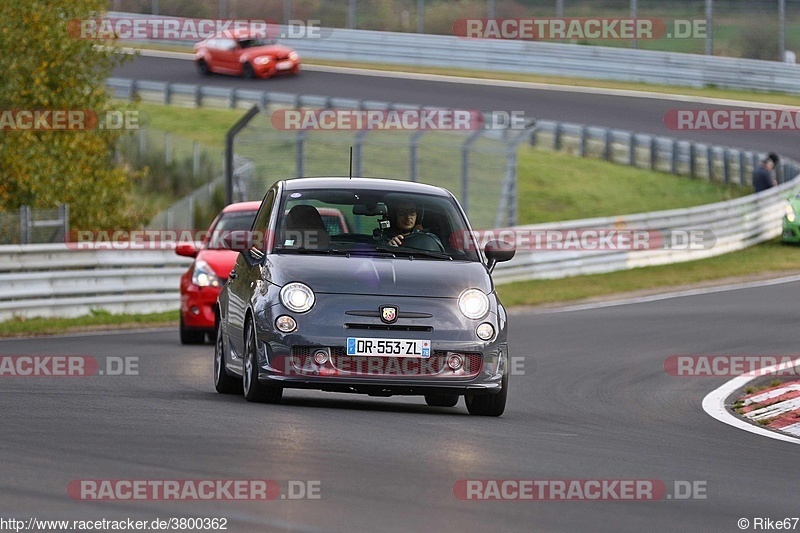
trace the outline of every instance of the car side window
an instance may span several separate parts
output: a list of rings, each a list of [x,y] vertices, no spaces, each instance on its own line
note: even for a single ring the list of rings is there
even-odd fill
[[[270,189],[265,197],[261,207],[257,215],[253,225],[254,238],[253,247],[262,254],[266,254],[268,239],[269,241],[269,224],[273,208],[275,197],[275,189]]]

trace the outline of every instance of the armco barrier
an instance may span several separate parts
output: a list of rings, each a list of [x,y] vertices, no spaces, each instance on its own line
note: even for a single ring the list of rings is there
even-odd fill
[[[176,255],[174,250],[123,251],[101,250],[73,250],[62,244],[40,245],[14,245],[0,246],[0,321],[19,316],[71,317],[89,314],[93,310],[104,310],[115,313],[148,313],[176,309],[179,304],[178,282],[181,275],[192,261]]]
[[[175,255],[173,250],[116,251],[72,250],[63,245],[29,245],[25,246],[0,246],[0,321],[16,316],[78,316],[99,308],[113,312],[153,312],[179,308],[178,285],[180,276],[191,260]],[[618,271],[638,267],[680,262],[720,255],[771,239],[780,234],[786,193],[797,186],[798,177],[773,189],[730,201],[690,208],[616,217],[600,218],[516,227],[515,230],[553,230],[619,228],[638,230],[703,230],[713,232],[717,240],[710,249],[660,249],[636,251],[559,251],[519,250],[511,262],[498,264],[493,277],[498,284],[524,280],[561,278],[570,276]]]
[[[295,38],[285,41],[305,58],[353,62],[367,62],[424,67],[434,67],[613,80],[699,87],[712,86],[746,90],[771,91],[800,94],[800,66],[769,61],[609,47],[527,41],[468,39],[452,36],[342,29],[323,30],[324,38]],[[111,12],[110,17],[150,17],[150,15]],[[183,43],[190,52],[192,43]]]

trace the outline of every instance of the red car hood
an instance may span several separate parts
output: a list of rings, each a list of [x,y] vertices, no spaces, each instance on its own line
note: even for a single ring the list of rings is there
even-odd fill
[[[242,54],[242,57],[246,57],[248,60],[256,57],[268,55],[273,57],[281,55],[282,56],[286,56],[294,51],[292,48],[278,44],[273,45],[269,45],[250,48],[246,49]]]
[[[239,252],[230,250],[203,249],[198,253],[197,260],[202,260],[206,262],[220,278],[227,279],[236,262]]]

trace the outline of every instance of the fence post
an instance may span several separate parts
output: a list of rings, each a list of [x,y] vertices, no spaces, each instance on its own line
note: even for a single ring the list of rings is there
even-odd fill
[[[296,176],[301,177],[305,176],[305,166],[304,168],[305,156],[304,149],[307,132],[304,130],[300,130],[297,135],[296,144]]]
[[[675,175],[677,174],[677,170],[678,148],[679,146],[677,138],[672,140],[671,161],[671,174]]]
[[[170,132],[166,132],[165,135],[164,148],[165,146],[165,164],[169,166],[172,162],[172,137]]]
[[[608,161],[612,161],[612,132],[611,128],[607,128],[604,133],[604,151],[603,156],[604,160]]]
[[[637,137],[635,132],[631,132],[629,140],[629,166],[636,166],[636,158],[635,160],[636,151]]]
[[[741,186],[744,187],[746,184],[746,173],[745,169],[746,167],[746,163],[745,159],[746,159],[744,150],[739,151],[739,181]]]
[[[585,157],[586,142],[587,134],[587,129],[586,125],[581,125],[580,130],[580,134],[578,152],[579,157]]]
[[[60,204],[59,207],[59,217],[62,221],[62,223],[64,234],[64,240],[68,242],[69,240],[69,209],[68,204]]]
[[[650,169],[655,171],[657,161],[658,153],[657,137],[653,134],[650,141]]]
[[[193,141],[193,178],[196,180],[199,174],[200,168],[200,152],[199,145],[198,141]]]
[[[30,207],[23,204],[20,208],[19,221],[20,219],[20,244],[30,244],[31,214]]]
[[[690,149],[689,160],[690,172],[689,174],[692,179],[696,178],[695,161],[696,163],[696,145],[694,142],[690,142]]]
[[[562,142],[561,135],[562,137],[562,126],[560,122],[557,122],[555,127],[554,134],[554,151],[560,151]]]
[[[410,181],[415,182],[419,181],[419,163],[418,148],[420,139],[425,132],[425,129],[418,129],[410,136],[409,147]]]
[[[482,128],[472,132],[464,142],[461,148],[461,203],[465,213],[468,215],[469,209],[469,174],[468,170],[469,160],[469,153],[471,146],[483,132]]]
[[[725,184],[730,184],[730,150],[726,148],[723,151],[723,175],[724,173],[723,179]]]
[[[707,180],[710,182],[713,182],[713,165],[714,155],[712,146],[708,144],[706,151]]]

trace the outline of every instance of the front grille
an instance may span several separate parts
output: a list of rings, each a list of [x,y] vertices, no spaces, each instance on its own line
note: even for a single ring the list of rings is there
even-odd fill
[[[345,326],[347,329],[366,330],[396,331],[417,332],[432,332],[433,328],[429,326],[401,325],[395,324],[370,324],[346,323]]]
[[[346,356],[344,347],[330,347],[331,361],[321,366],[316,364],[313,359],[313,352],[320,347],[294,347],[292,351],[291,366],[293,372],[298,374],[338,377],[354,376],[359,377],[417,377],[468,378],[476,376],[482,371],[483,361],[480,353],[461,353],[465,361],[464,366],[455,372],[447,366],[447,357],[457,352],[443,351],[434,351],[431,358]]]

